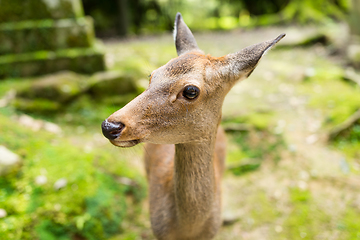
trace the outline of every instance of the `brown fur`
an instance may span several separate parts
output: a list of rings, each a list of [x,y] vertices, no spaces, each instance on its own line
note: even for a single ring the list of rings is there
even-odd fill
[[[153,144],[149,143],[145,145],[145,165],[149,184],[150,200],[150,212],[153,231],[159,239],[190,239],[182,235],[189,232],[185,229],[185,231],[177,226],[176,217],[176,208],[174,204],[175,200],[174,185],[174,165],[175,145],[169,144]],[[223,130],[220,126],[217,133],[214,156],[213,167],[215,175],[215,182],[214,189],[212,193],[217,200],[216,209],[212,209],[216,215],[220,214],[220,199],[221,185],[220,181],[223,173],[226,149],[226,138]],[[196,238],[190,238],[193,239],[210,239],[216,232],[221,223],[218,216],[216,223],[210,224],[206,224],[203,229],[196,227],[198,231]],[[211,218],[209,221],[215,222]],[[185,175],[188,173],[179,173]]]
[[[225,135],[219,124],[221,120],[221,110],[224,98],[235,82],[246,77],[253,71],[264,52],[282,38],[251,46],[237,53],[218,58],[204,55],[197,47],[195,39],[178,13],[176,19],[176,45],[179,56],[153,72],[148,89],[124,107],[111,115],[103,124],[103,130],[114,145],[122,147],[130,147],[140,142],[146,142],[145,149],[145,163],[149,187],[151,226],[156,237],[161,240],[207,240],[213,238],[221,225],[221,179],[224,171],[225,151]],[[197,98],[190,100],[183,96],[184,88],[189,85],[197,87],[200,92]],[[112,132],[119,134],[112,137]]]

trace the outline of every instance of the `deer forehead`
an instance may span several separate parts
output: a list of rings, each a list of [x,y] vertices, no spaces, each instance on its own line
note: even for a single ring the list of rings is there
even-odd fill
[[[198,70],[198,68],[202,68],[206,63],[207,62],[207,58],[202,54],[195,52],[191,52],[193,53],[188,53],[180,56],[168,62],[165,66],[165,70],[167,75],[172,76],[176,76],[185,74],[194,71]]]
[[[185,54],[171,60],[166,64],[153,72],[151,76],[150,83],[155,85],[162,84],[171,85],[184,83],[191,79],[199,81],[204,80],[203,78],[206,65],[208,65],[209,61],[206,56],[199,53],[193,52],[195,53],[191,53]]]

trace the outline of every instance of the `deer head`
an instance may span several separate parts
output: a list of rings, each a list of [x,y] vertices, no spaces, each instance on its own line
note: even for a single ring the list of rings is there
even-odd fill
[[[159,144],[173,144],[204,141],[215,136],[217,128],[221,118],[221,110],[224,98],[231,88],[236,82],[248,77],[255,68],[262,56],[274,45],[286,35],[283,34],[272,40],[250,46],[238,52],[219,57],[206,56],[198,47],[195,38],[183,20],[179,12],[175,20],[174,38],[178,57],[171,60],[165,65],[153,71],[150,77],[150,85],[145,91],[122,108],[111,115],[102,124],[102,132],[114,145],[122,147],[130,147],[142,142],[147,142]]]

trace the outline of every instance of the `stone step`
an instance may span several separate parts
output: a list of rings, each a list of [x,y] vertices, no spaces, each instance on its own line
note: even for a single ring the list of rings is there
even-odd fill
[[[81,48],[92,47],[94,38],[93,25],[92,17],[83,17],[82,18],[72,19],[66,19],[54,20],[50,19],[35,21],[12,22],[0,24],[0,55],[20,53],[33,52],[43,50],[53,50],[71,48]]]
[[[81,0],[17,0],[0,0],[0,23],[15,21],[49,19],[77,18],[84,16]]]
[[[80,73],[87,74],[92,74],[92,73],[105,70],[104,56],[104,52],[101,44],[97,42],[92,48],[79,48],[65,49],[54,51],[42,51],[20,54],[12,54],[0,56],[0,79],[21,77],[36,76],[55,72],[63,70],[69,70]]]

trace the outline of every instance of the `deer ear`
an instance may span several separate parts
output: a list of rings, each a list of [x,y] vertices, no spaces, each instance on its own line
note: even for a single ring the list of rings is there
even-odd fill
[[[235,82],[240,79],[249,77],[257,65],[262,56],[272,47],[282,39],[286,34],[282,34],[273,40],[271,40],[250,46],[243,49],[236,53],[229,54],[221,58],[216,59],[215,62],[216,67],[220,70],[220,74],[224,79],[228,79]]]
[[[178,56],[179,56],[187,52],[196,50],[200,52],[200,50],[197,45],[196,41],[192,33],[188,27],[183,20],[181,14],[177,13],[175,20],[174,31],[174,38],[177,52]]]

